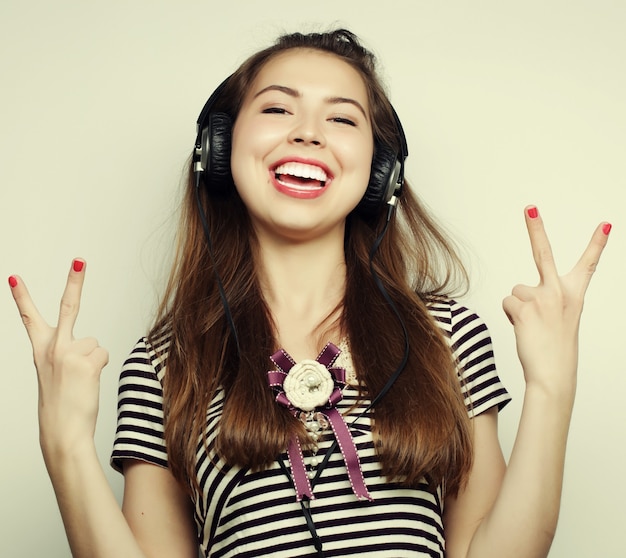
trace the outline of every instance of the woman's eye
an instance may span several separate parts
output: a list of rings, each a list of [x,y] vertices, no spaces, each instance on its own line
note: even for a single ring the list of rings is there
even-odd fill
[[[331,119],[334,123],[335,122],[352,126],[356,126],[356,122],[348,118],[342,117],[335,117]]]
[[[269,114],[285,114],[287,113],[286,109],[279,107],[269,107],[262,110],[262,113]]]

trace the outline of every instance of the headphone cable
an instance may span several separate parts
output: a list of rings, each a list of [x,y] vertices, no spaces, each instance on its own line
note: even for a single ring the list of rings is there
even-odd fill
[[[226,319],[235,341],[238,356],[241,361],[242,356],[238,334],[225,292],[222,280],[218,272],[210,233],[205,212],[200,195],[200,178],[201,172],[195,171],[195,190],[196,200],[207,244],[208,251],[212,266],[219,294],[224,310]]]
[[[398,320],[403,332],[404,342],[404,353],[401,361],[380,392],[355,419],[350,422],[350,428],[367,413],[387,394],[406,366],[410,352],[410,345],[407,327],[396,305],[393,301],[373,266],[373,260],[386,233],[397,203],[397,197],[393,196],[388,203],[386,222],[381,232],[374,242],[369,255],[369,262],[370,272],[378,289]],[[311,511],[309,498],[305,495],[300,501],[301,509],[314,544],[317,558],[324,558],[321,538],[317,532]],[[315,471],[315,475],[310,481],[312,490],[330,459],[331,455],[335,452],[338,446],[338,442],[336,438],[326,452],[322,461]],[[293,480],[281,456],[279,456],[278,461],[282,471],[293,484]]]

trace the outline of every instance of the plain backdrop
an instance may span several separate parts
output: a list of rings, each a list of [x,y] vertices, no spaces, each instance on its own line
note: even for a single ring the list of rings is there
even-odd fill
[[[626,376],[622,357],[626,242],[626,3],[620,0],[431,1],[417,0],[320,0],[310,3],[283,0],[218,2],[213,0],[2,1],[0,8],[0,275],[21,274],[43,314],[53,322],[72,257],[82,256],[89,264],[76,336],[94,335],[110,352],[110,363],[103,374],[97,445],[116,495],[121,496],[122,478],[107,467],[115,427],[117,375],[127,353],[149,325],[169,261],[183,166],[194,142],[196,117],[213,88],[247,56],[285,31],[326,29],[337,24],[355,31],[379,57],[384,78],[409,140],[408,179],[461,246],[472,275],[472,288],[464,301],[484,317],[492,332],[500,374],[515,400],[500,416],[501,440],[507,457],[513,444],[525,385],[516,355],[513,331],[501,309],[501,301],[516,283],[537,283],[523,220],[523,207],[535,203],[543,214],[560,270],[565,273],[574,265],[598,222],[611,221],[615,228],[588,293],[581,331],[578,396],[569,440],[561,518],[550,558],[625,557]],[[37,385],[28,341],[7,287],[0,299],[0,353],[2,373],[0,395],[0,555],[4,557],[69,557],[63,528],[38,446]]]

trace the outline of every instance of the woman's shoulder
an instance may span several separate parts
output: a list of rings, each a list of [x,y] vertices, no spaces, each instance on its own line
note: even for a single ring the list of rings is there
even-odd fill
[[[497,374],[491,336],[485,323],[477,313],[455,299],[444,297],[430,300],[427,305],[437,324],[443,331],[449,343],[457,368],[457,373],[462,383],[462,391],[466,405],[472,416],[476,416],[496,405],[500,410],[509,402],[511,398]]]
[[[478,350],[491,350],[491,337],[486,323],[475,311],[453,298],[438,297],[429,299],[426,304],[435,322],[448,340],[456,358],[463,359],[468,353],[472,353]]]
[[[451,337],[458,335],[459,332],[469,329],[473,330],[477,328],[486,330],[486,326],[483,320],[477,313],[460,302],[453,298],[436,296],[427,298],[425,301],[426,306],[434,319],[441,329]]]
[[[171,341],[171,331],[162,329],[142,337],[135,343],[122,368],[121,379],[129,376],[151,378],[156,377],[161,383],[165,371],[165,367]]]

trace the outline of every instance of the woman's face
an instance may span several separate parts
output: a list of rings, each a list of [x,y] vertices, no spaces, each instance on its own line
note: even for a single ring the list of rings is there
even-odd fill
[[[313,50],[295,49],[280,54],[270,60],[261,70],[247,93],[234,126],[231,164],[234,181],[260,237],[265,233],[301,240],[333,232],[342,234],[346,216],[360,201],[368,184],[374,147],[366,87],[359,73],[347,63],[332,54]]]

